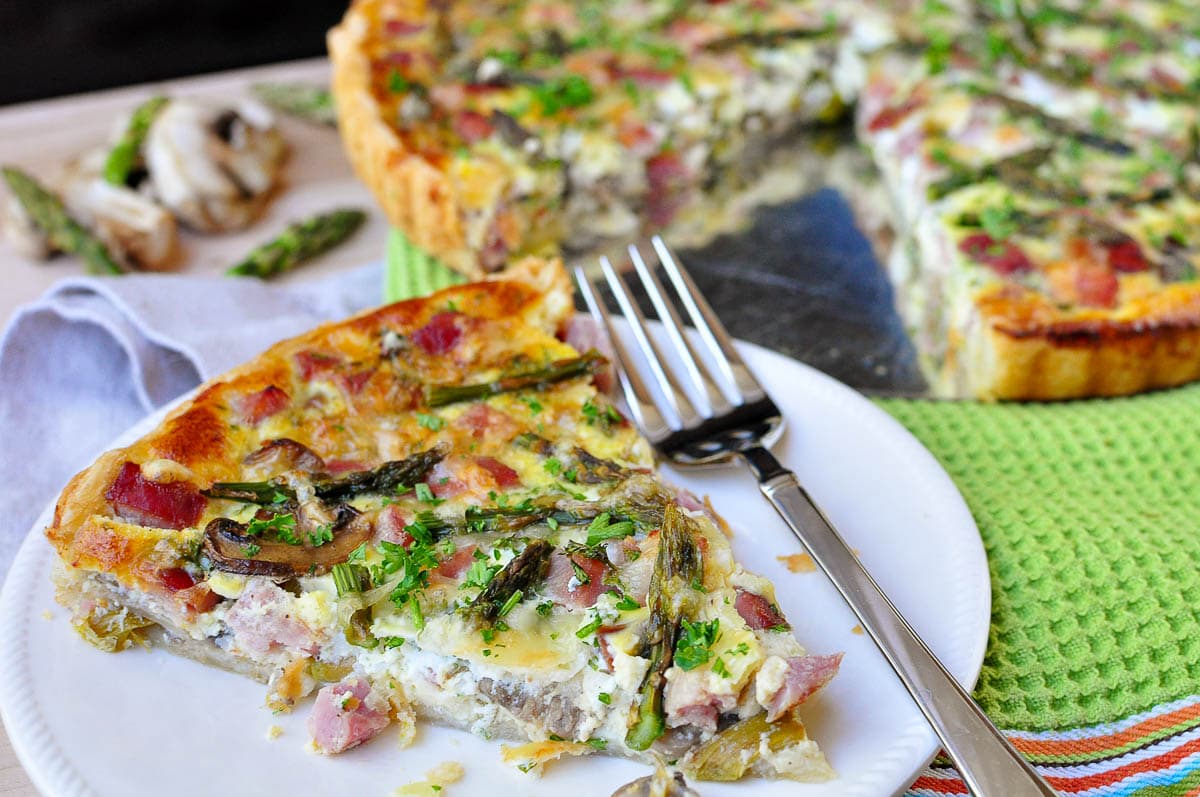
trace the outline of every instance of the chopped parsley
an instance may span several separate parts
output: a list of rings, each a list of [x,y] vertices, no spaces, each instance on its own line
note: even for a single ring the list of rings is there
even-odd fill
[[[532,415],[536,415],[542,412],[544,408],[542,404],[538,401],[536,397],[530,396],[523,396],[520,400],[527,405]]]
[[[619,601],[615,605],[618,610],[623,611],[632,611],[640,608],[640,604],[638,602],[627,595],[623,595]]]
[[[502,567],[488,564],[485,559],[476,559],[472,563],[467,572],[466,578],[463,584],[464,587],[473,587],[484,588],[491,582],[495,575]]]
[[[577,630],[575,635],[580,639],[585,639],[593,634],[600,628],[603,623],[602,618],[596,614],[592,620]]]
[[[1005,241],[1016,233],[1019,227],[1018,218],[1019,212],[1014,205],[1011,197],[1007,197],[1003,205],[985,207],[980,213],[980,223],[985,232],[995,241]]]
[[[550,457],[543,464],[543,470],[552,476],[557,477],[562,472],[563,468],[562,462],[558,458]]]
[[[347,561],[361,561],[365,560],[366,542],[363,542],[353,550],[350,553],[347,558]]]
[[[599,425],[603,431],[610,432],[614,424],[619,424],[625,420],[620,412],[612,405],[604,403],[598,405],[589,397],[581,407],[581,413],[586,423],[594,426]]]
[[[497,616],[504,617],[524,598],[522,590],[515,590],[505,601],[500,608]]]
[[[261,546],[254,543],[250,543],[242,547],[242,552],[246,558],[251,558],[258,554],[261,550]]]
[[[717,658],[713,663],[712,668],[715,673],[720,676],[726,678],[731,677],[731,673],[724,661],[720,658]]]
[[[551,116],[565,109],[579,108],[592,102],[595,96],[595,91],[589,82],[580,75],[571,74],[564,77],[551,79],[531,87],[532,94],[544,116]]]
[[[570,561],[576,581],[581,585],[586,585],[590,583],[591,579],[587,572],[571,557]]]
[[[605,512],[595,518],[588,526],[586,544],[590,548],[606,540],[623,538],[635,533],[634,523],[629,520],[620,521],[615,523],[611,522],[609,513]]]
[[[397,70],[393,69],[388,76],[388,90],[394,94],[405,93],[411,90],[414,84],[408,80]]]
[[[445,420],[435,415],[418,412],[416,415],[418,423],[421,427],[434,432],[440,431],[446,424]]]
[[[246,534],[253,536],[261,536],[271,532],[279,539],[287,544],[300,545],[300,540],[295,536],[296,522],[295,517],[289,514],[275,514],[268,520],[251,520],[246,529]]]
[[[600,738],[593,738],[586,741],[586,744],[598,751],[604,751],[607,746],[607,741]]]
[[[444,502],[444,499],[437,498],[432,492],[428,484],[424,483],[419,483],[415,485],[415,495],[418,500],[435,506]]]
[[[605,705],[611,705],[612,699],[610,693],[602,692],[597,695],[599,702]]]
[[[379,638],[379,640],[385,649],[393,649],[402,646],[405,642],[405,638],[398,636],[388,636]]]
[[[393,589],[389,597],[398,608],[411,600],[414,621],[418,627],[423,627],[423,621],[417,596],[418,592],[428,586],[428,572],[438,566],[438,560],[431,545],[427,542],[415,538],[407,549],[402,545],[386,541],[379,542],[379,550],[384,559],[378,566],[381,575],[385,577],[390,574],[403,571],[403,576]],[[376,582],[381,582],[383,578],[377,578]]]
[[[682,632],[676,644],[674,663],[685,671],[690,671],[712,660],[712,647],[720,637],[719,620],[715,619],[709,622],[691,622],[683,618],[681,622]]]
[[[314,547],[319,547],[333,540],[332,524],[324,524],[308,534],[309,543]]]
[[[536,606],[536,613],[543,617],[549,617],[553,609],[553,602],[548,600],[540,603]]]

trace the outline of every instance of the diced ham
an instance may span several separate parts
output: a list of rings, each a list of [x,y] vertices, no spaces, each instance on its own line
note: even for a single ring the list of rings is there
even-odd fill
[[[703,502],[692,492],[684,488],[677,488],[675,498],[679,505],[683,508],[691,512],[707,512],[706,508]]]
[[[830,655],[808,655],[787,658],[787,668],[782,685],[768,703],[767,721],[773,721],[802,703],[822,688],[837,674],[843,657],[842,653]]]
[[[664,708],[668,727],[680,727],[688,725],[711,731],[717,730],[719,715],[733,711],[737,706],[737,694],[715,694],[708,689],[709,680],[704,668],[687,671],[676,668],[670,671],[664,691]]]
[[[566,323],[562,333],[563,340],[581,353],[594,349],[598,351],[606,357],[607,361],[604,366],[595,373],[593,379],[597,389],[606,394],[613,394],[616,381],[612,364],[615,360],[610,341],[599,325],[590,317],[573,315]]]
[[[493,132],[493,126],[487,117],[480,113],[468,110],[458,113],[454,118],[454,127],[459,136],[468,144],[473,144],[490,136]]]
[[[464,481],[458,478],[454,469],[445,460],[436,464],[430,472],[427,483],[435,497],[442,499],[451,499],[461,494],[469,489],[469,485]]]
[[[988,233],[976,233],[967,236],[960,241],[958,246],[959,250],[975,261],[989,267],[999,275],[1006,276],[1029,272],[1033,269],[1033,264],[1022,250],[1012,242],[995,240]]]
[[[368,369],[348,374],[339,374],[337,380],[340,387],[348,396],[354,396],[359,394],[370,379],[375,371]]]
[[[325,471],[335,475],[355,471],[366,470],[367,466],[357,460],[337,458],[325,460]]]
[[[921,106],[922,101],[916,97],[911,97],[900,104],[886,107],[881,110],[871,118],[867,124],[867,130],[871,132],[877,132],[897,125]]]
[[[415,23],[407,20],[391,19],[384,22],[384,28],[387,34],[394,36],[408,36],[419,32],[425,29],[426,25],[422,23]]]
[[[645,168],[648,187],[646,198],[646,212],[648,221],[654,226],[665,226],[673,217],[680,207],[682,200],[681,195],[688,184],[688,175],[686,167],[677,153],[670,151],[665,151],[647,160]]]
[[[410,521],[396,504],[390,504],[381,509],[376,519],[376,532],[379,539],[399,544],[407,548],[413,541],[413,537],[404,530]]]
[[[442,312],[436,314],[426,325],[413,332],[411,337],[414,343],[427,353],[433,355],[442,355],[452,350],[458,343],[462,335],[462,331],[457,322],[459,314],[451,312]]]
[[[340,683],[326,686],[319,691],[308,721],[308,728],[318,751],[327,754],[336,754],[356,746],[374,737],[390,723],[387,699],[372,690],[368,682],[360,678],[351,678]]]
[[[451,556],[440,563],[435,571],[439,575],[448,579],[456,579],[469,568],[473,560],[476,547],[473,543],[458,547]]]
[[[159,579],[166,588],[174,592],[191,588],[195,583],[193,577],[183,568],[174,567],[172,568],[165,568],[159,571]]]
[[[335,370],[343,362],[339,356],[329,353],[310,350],[305,350],[293,355],[302,379],[306,381],[318,376],[323,376]]]
[[[674,80],[675,76],[672,72],[651,67],[636,66],[638,67],[624,67],[619,70],[619,78],[629,79],[641,86],[649,87],[662,86]]]
[[[736,592],[735,609],[751,630],[760,630],[788,624],[786,620],[776,607],[760,595],[738,589]]]
[[[554,601],[571,608],[587,608],[594,605],[601,594],[611,587],[603,583],[606,564],[602,561],[578,554],[567,555],[557,551],[551,556],[545,582],[548,594]],[[583,572],[587,583],[581,583],[575,569],[572,565],[573,560]]]
[[[234,643],[245,652],[259,655],[278,651],[282,649],[313,654],[317,651],[318,643],[312,630],[292,613],[293,596],[272,582],[264,579],[251,579],[241,595],[227,614],[226,623],[234,633]]]
[[[517,471],[496,459],[489,456],[480,456],[475,458],[475,462],[492,476],[498,488],[508,489],[520,485],[520,477]]]
[[[285,409],[289,403],[289,394],[273,384],[260,391],[237,398],[234,402],[235,407],[246,424],[255,425]]]
[[[1119,282],[1115,273],[1104,266],[1089,262],[1078,263],[1074,277],[1074,287],[1079,303],[1083,306],[1109,308],[1115,307],[1119,290]]]
[[[198,584],[190,588],[177,592],[176,597],[185,607],[189,612],[204,613],[211,611],[222,601],[221,596],[214,592],[205,584]]]
[[[107,491],[105,497],[119,516],[142,525],[173,529],[180,529],[195,525],[199,521],[207,502],[194,485],[183,482],[157,482],[146,479],[138,464],[126,461],[117,477]]]
[[[1124,239],[1106,245],[1107,253],[1107,262],[1110,268],[1120,273],[1134,273],[1148,270],[1150,266],[1137,242],[1131,239]]]
[[[471,405],[454,423],[467,429],[474,438],[481,438],[486,436],[498,439],[510,439],[519,431],[520,427],[512,417],[491,407],[485,403],[479,402]]]

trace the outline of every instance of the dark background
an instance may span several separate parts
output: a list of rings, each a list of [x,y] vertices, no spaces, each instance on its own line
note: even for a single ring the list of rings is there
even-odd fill
[[[0,105],[130,84],[325,54],[324,33],[340,19],[350,0],[66,0],[0,0]]]

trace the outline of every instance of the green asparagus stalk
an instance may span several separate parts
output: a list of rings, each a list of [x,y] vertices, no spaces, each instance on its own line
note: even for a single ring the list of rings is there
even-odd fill
[[[650,666],[643,682],[635,711],[636,715],[626,738],[626,746],[636,750],[647,750],[665,731],[665,715],[663,707],[663,692],[666,681],[665,674],[672,664],[677,639],[682,619],[693,612],[695,601],[694,581],[701,574],[701,558],[691,526],[692,522],[675,503],[669,503],[665,509],[658,552],[647,598],[650,615],[641,644],[643,654],[649,654]]]
[[[109,154],[104,164],[103,175],[106,181],[115,185],[125,185],[131,172],[138,166],[143,142],[154,119],[167,103],[168,99],[162,96],[155,96],[145,101],[133,111],[125,130]]]
[[[355,209],[340,209],[290,225],[275,239],[254,249],[246,258],[226,272],[228,276],[250,276],[265,279],[290,270],[306,260],[328,251],[348,238],[367,218],[363,211]]]
[[[283,83],[263,83],[252,85],[252,90],[259,99],[276,109],[310,122],[336,127],[336,113],[331,93],[325,87],[299,82],[285,82]]]
[[[9,188],[35,223],[46,234],[54,248],[80,256],[92,274],[121,274],[123,270],[102,242],[83,226],[70,217],[61,201],[37,182],[33,177],[14,167],[4,167],[0,170]]]
[[[554,383],[576,377],[595,373],[605,361],[603,356],[595,350],[590,350],[580,357],[556,361],[546,367],[500,377],[494,382],[474,384],[430,386],[426,388],[426,402],[429,407],[437,407],[460,402],[477,400],[502,393],[524,390],[540,390]]]
[[[200,491],[205,497],[212,498],[239,501],[247,503],[254,503],[266,506],[283,503],[296,498],[295,492],[291,488],[268,481],[262,482],[219,482],[212,484],[210,488]]]
[[[362,493],[381,493],[392,492],[402,485],[411,485],[425,478],[430,470],[446,456],[444,447],[436,447],[400,460],[387,462],[371,470],[352,473],[340,479],[326,479],[313,482],[314,492],[318,498],[328,502],[338,502]],[[219,482],[200,492],[207,497],[270,505],[296,499],[296,494],[291,488],[271,481],[257,482]]]
[[[314,482],[314,491],[319,498],[326,501],[340,501],[362,493],[390,493],[402,485],[412,485],[424,479],[432,468],[446,456],[447,448],[439,446],[411,455],[405,459],[387,462],[372,470],[352,473],[340,479]]]
[[[501,570],[497,573],[471,604],[470,611],[487,622],[495,621],[501,615],[503,608],[517,602],[545,577],[554,545],[544,540],[533,540]]]

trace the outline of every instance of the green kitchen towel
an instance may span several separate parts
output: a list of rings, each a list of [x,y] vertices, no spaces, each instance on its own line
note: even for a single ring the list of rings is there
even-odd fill
[[[978,524],[989,560],[993,592],[993,617],[988,649],[975,696],[1001,728],[1034,730],[1076,727],[1119,719],[1200,691],[1200,406],[1200,385],[1130,398],[1047,404],[1005,404],[892,400],[879,401],[937,457],[962,492]]]
[[[445,266],[410,242],[404,233],[392,228],[387,239],[383,291],[384,301],[388,303],[425,295],[448,286],[465,282],[465,278]]]

